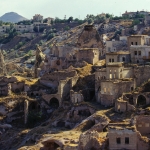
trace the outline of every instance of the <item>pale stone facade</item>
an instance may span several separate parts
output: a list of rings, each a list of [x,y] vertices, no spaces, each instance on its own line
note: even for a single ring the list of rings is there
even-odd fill
[[[106,64],[112,62],[120,62],[129,63],[130,61],[130,55],[129,51],[118,51],[120,52],[106,53]]]
[[[112,150],[128,149],[133,150],[139,150],[143,149],[144,150],[148,150],[149,146],[149,143],[145,141],[145,140],[138,131],[137,131],[135,126],[131,126],[130,124],[124,123],[116,123],[112,124],[114,123],[110,124],[109,125],[108,137],[109,139],[109,149]]]
[[[131,46],[130,47],[131,62],[133,63],[145,63],[145,62],[150,60],[150,46],[142,45],[133,45]]]

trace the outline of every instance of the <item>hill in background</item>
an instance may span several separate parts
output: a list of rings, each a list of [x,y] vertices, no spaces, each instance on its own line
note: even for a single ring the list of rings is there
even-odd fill
[[[28,19],[14,12],[9,12],[7,13],[6,13],[2,16],[0,18],[1,21],[5,22],[9,22],[16,23],[20,21],[27,20],[28,20]]]

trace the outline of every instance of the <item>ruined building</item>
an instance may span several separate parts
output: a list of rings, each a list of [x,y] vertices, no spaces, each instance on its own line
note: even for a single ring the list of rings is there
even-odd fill
[[[135,150],[141,150],[141,149],[145,150],[149,148],[149,143],[141,136],[140,132],[137,131],[135,126],[133,126],[127,123],[110,123],[109,126],[108,139],[109,137],[109,149],[112,150],[128,149]]]

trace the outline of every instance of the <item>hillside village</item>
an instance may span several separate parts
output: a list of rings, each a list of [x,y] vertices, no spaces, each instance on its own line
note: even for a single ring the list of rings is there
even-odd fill
[[[97,16],[87,15],[87,19],[80,23],[70,17],[67,22],[61,23],[50,17],[46,19],[46,23],[43,22],[43,16],[39,14],[34,15],[32,20],[33,24],[29,25],[25,25],[26,21],[19,24],[5,25],[0,26],[1,43],[0,58],[0,149],[5,150],[69,150],[121,150],[125,149],[130,150],[150,150],[150,50],[150,12],[145,11],[131,12],[126,12],[120,17],[114,17],[109,14],[102,13]],[[6,32],[11,28],[15,29],[16,35],[12,37]]]

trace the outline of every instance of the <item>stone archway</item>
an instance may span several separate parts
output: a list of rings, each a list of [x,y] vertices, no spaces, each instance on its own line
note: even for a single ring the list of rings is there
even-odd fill
[[[142,95],[139,95],[137,98],[137,106],[142,106],[146,105],[146,97]]]
[[[56,110],[59,106],[59,100],[57,98],[53,97],[54,98],[51,98],[49,103],[52,108],[56,108]]]

